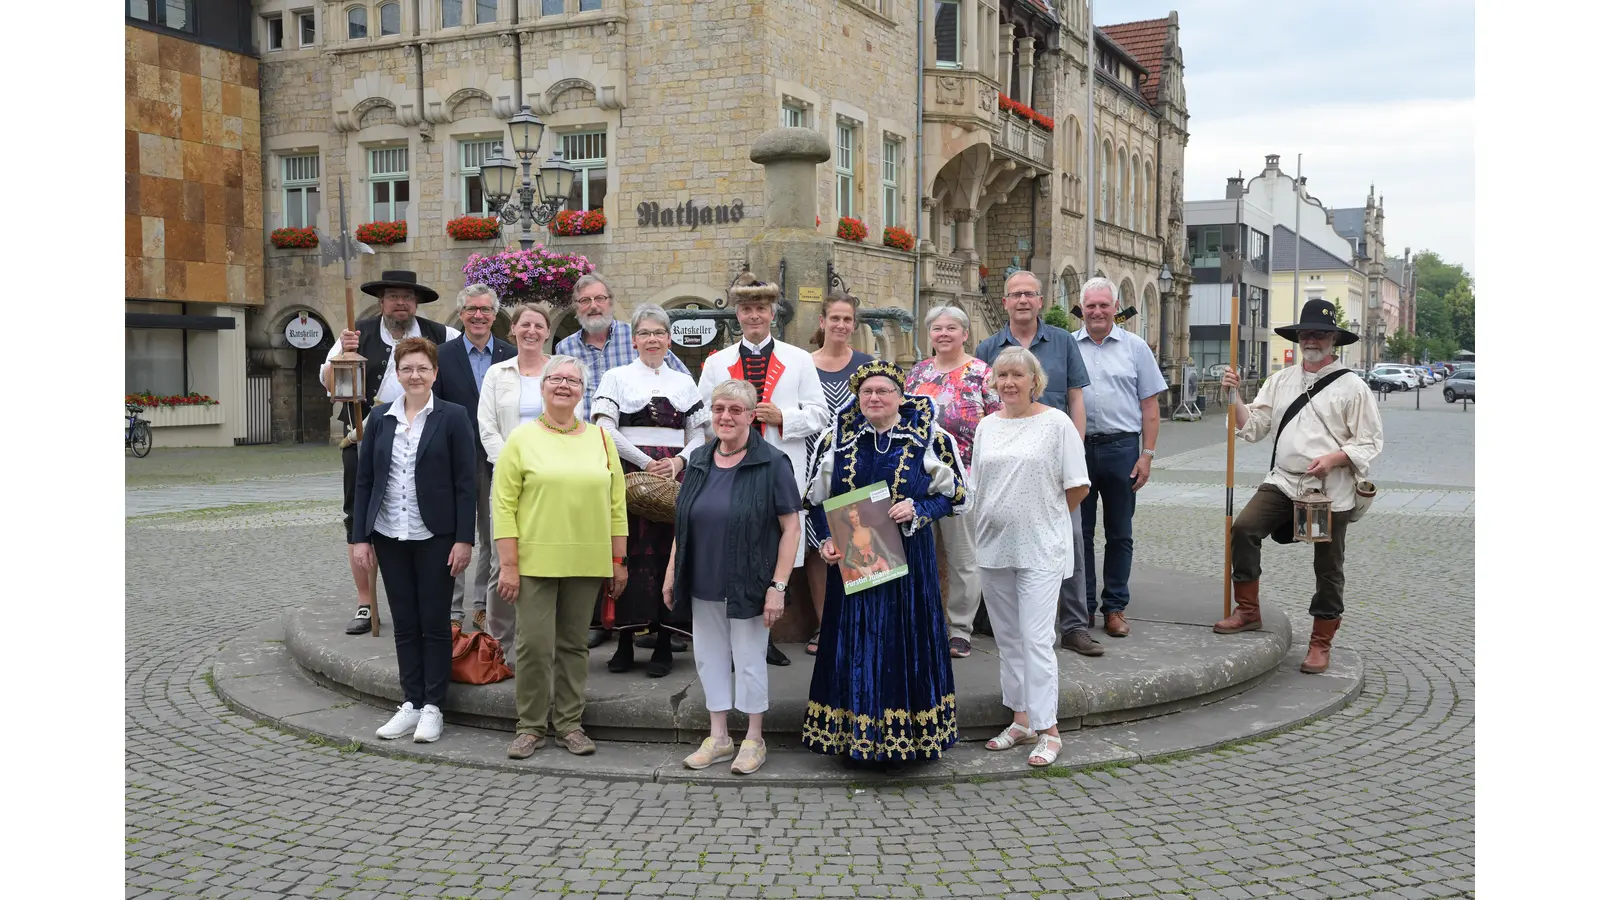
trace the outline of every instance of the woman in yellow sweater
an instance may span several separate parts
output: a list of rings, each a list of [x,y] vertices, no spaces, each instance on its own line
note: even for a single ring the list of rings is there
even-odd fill
[[[544,410],[536,419],[516,427],[508,437],[495,465],[493,495],[494,534],[501,567],[499,597],[517,606],[515,688],[518,712],[517,736],[508,749],[509,758],[524,759],[544,745],[547,718],[566,749],[579,756],[594,753],[595,745],[581,728],[588,657],[586,637],[598,590],[620,595],[627,582],[625,480],[617,451],[602,428],[581,422],[575,413],[589,379],[584,364],[571,356],[553,356],[546,365],[540,386]],[[551,707],[552,673],[555,691],[553,717]]]

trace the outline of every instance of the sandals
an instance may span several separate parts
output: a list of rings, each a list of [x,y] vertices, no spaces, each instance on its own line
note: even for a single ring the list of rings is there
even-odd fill
[[[1029,765],[1035,767],[1047,767],[1055,762],[1062,748],[1061,738],[1057,735],[1040,734],[1035,749],[1028,759]]]
[[[809,655],[814,656],[818,654],[820,639],[820,629],[808,640],[804,651]]]
[[[1026,744],[1035,742],[1039,736],[1033,730],[1013,722],[996,737],[986,743],[986,749],[993,751],[1001,751],[1010,749],[1019,744]]]

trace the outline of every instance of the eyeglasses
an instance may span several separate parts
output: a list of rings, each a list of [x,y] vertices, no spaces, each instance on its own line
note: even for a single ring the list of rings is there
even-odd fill
[[[565,385],[575,387],[581,387],[583,383],[581,379],[564,376],[547,376],[542,380],[546,383],[553,385]]]
[[[434,372],[433,366],[407,366],[397,369],[398,376],[410,378],[409,377],[425,375]]]
[[[613,299],[611,295],[603,294],[585,298],[580,298],[575,301],[578,306],[583,307],[609,302]]]
[[[751,411],[747,408],[742,406],[732,406],[721,404],[714,404],[711,409],[713,415],[719,417],[726,415],[736,417],[742,416]]]
[[[868,389],[864,388],[857,393],[861,396],[870,396],[875,397],[882,396],[886,397],[895,395],[900,392],[893,389]]]
[[[471,316],[475,317],[480,316],[493,316],[496,311],[493,307],[475,306],[466,306],[462,308],[462,316],[465,317]]]
[[[1332,338],[1334,333],[1330,331],[1301,331],[1299,336],[1303,339],[1319,340],[1326,340]]]
[[[634,332],[636,337],[645,338],[662,338],[668,336],[668,331],[657,329],[651,329],[649,330],[639,330]]]
[[[1024,290],[1026,291],[1016,291],[1005,294],[1005,299],[1033,299],[1041,297],[1041,293],[1037,291]]]

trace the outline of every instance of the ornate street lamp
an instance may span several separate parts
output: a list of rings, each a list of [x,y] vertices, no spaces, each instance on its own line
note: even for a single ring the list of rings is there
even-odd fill
[[[1163,367],[1171,365],[1174,354],[1169,332],[1168,307],[1166,299],[1171,293],[1174,281],[1169,265],[1164,262],[1158,276],[1157,283],[1160,294],[1158,321],[1158,339],[1160,346],[1160,362]]]
[[[1257,329],[1260,323],[1258,315],[1261,304],[1261,299],[1258,293],[1253,288],[1248,302],[1250,313],[1251,337],[1250,368],[1259,375],[1260,371],[1259,364],[1259,343],[1257,339]]]
[[[569,197],[578,170],[565,161],[560,148],[553,151],[548,162],[540,167],[536,180],[531,168],[545,131],[545,124],[525,105],[520,112],[508,122],[511,144],[520,164],[521,172],[519,182],[516,163],[504,156],[503,146],[498,146],[480,168],[480,175],[490,208],[498,208],[498,217],[502,225],[521,223],[520,243],[524,250],[531,249],[535,242],[532,231],[534,225],[548,226]]]

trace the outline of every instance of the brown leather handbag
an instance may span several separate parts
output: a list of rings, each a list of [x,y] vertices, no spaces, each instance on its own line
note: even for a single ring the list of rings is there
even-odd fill
[[[503,651],[498,641],[486,632],[463,633],[458,624],[452,623],[452,649],[451,680],[459,683],[474,684],[490,684],[513,677],[513,672],[505,665]]]

